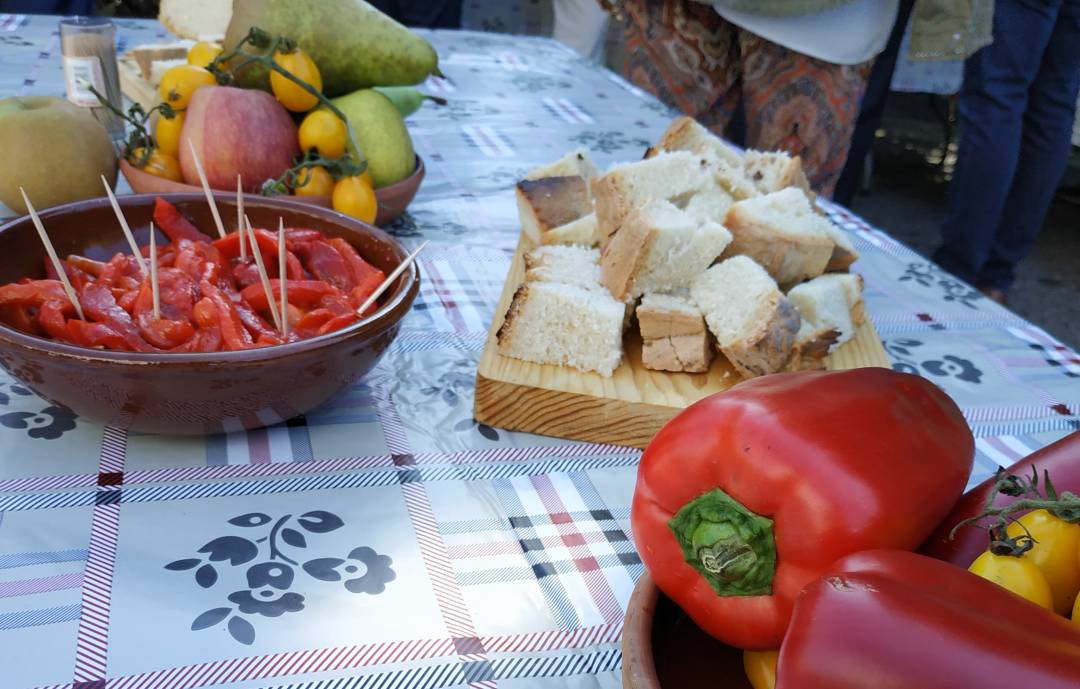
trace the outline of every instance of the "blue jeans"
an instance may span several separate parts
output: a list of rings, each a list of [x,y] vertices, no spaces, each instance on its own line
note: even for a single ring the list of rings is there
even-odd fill
[[[1080,78],[1080,0],[996,0],[992,43],[967,59],[959,107],[961,131],[957,163],[949,191],[949,207],[942,231],[942,245],[933,257],[939,265],[977,287],[1006,290],[1012,285],[1015,265],[1031,252],[1068,159]]]

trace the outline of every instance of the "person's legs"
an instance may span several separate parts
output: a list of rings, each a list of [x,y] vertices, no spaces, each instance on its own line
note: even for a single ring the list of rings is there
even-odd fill
[[[873,146],[875,133],[883,118],[886,103],[901,44],[914,4],[914,0],[900,0],[895,24],[886,46],[875,62],[860,104],[859,112],[846,162],[833,192],[833,200],[845,206],[850,206],[861,181],[865,161]]]
[[[711,6],[688,0],[626,0],[620,4],[625,19],[623,25],[626,56],[624,71],[627,79],[639,87],[657,96],[660,100],[694,118],[717,133],[722,134],[731,118],[738,96],[737,47],[731,25],[721,19]]]
[[[965,65],[964,81],[959,104],[960,137],[957,162],[949,190],[949,206],[942,229],[942,244],[932,258],[943,268],[977,287],[979,273],[988,258],[1001,219],[1006,197],[1015,177],[1022,135],[1023,114],[1027,108],[1029,89],[1038,71],[1043,54],[1050,37],[1061,0],[998,0],[995,4],[993,43],[970,56]]]
[[[1038,72],[1029,92],[1028,107],[1024,117],[1021,149],[1013,183],[1008,193],[989,257],[977,276],[977,286],[1007,290],[1012,284],[1015,265],[1030,253],[1043,223],[1058,184],[1065,170],[1070,152],[1078,90],[1080,86],[1080,0],[1066,0],[1061,7]]]
[[[859,104],[873,65],[873,59],[857,65],[836,65],[802,55],[743,30],[738,30],[742,64],[742,87],[747,125],[747,146],[766,151],[781,149],[802,158],[803,166],[813,189],[823,196],[830,197],[844,164],[859,110]]]

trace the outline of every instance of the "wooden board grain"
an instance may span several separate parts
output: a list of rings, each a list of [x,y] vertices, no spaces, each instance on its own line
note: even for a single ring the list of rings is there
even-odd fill
[[[474,414],[477,421],[495,427],[579,440],[643,448],[666,421],[690,404],[707,396],[726,389],[742,380],[721,355],[716,358],[709,372],[697,374],[660,372],[647,369],[641,364],[641,340],[633,329],[626,337],[624,361],[609,378],[567,367],[531,363],[503,356],[497,350],[495,335],[524,272],[525,237],[521,237],[515,253],[477,371]],[[871,322],[867,320],[854,337],[827,358],[827,367],[833,370],[872,366],[890,367],[890,361]]]

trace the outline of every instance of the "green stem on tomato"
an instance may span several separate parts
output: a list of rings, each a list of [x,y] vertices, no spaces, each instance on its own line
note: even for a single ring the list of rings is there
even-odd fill
[[[772,520],[754,513],[720,489],[716,488],[695,498],[681,508],[668,523],[682,550],[686,562],[700,573],[718,596],[771,595],[777,557]]]

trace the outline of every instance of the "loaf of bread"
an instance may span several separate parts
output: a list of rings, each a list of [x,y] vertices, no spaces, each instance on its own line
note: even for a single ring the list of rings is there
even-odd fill
[[[755,259],[780,285],[792,284],[821,275],[831,259],[835,244],[830,234],[829,221],[813,212],[805,195],[794,187],[734,203],[724,223],[734,238],[725,255],[743,255]]]
[[[775,281],[762,267],[746,256],[733,256],[701,273],[693,280],[690,290],[692,301],[700,308],[720,350],[740,375],[747,378],[776,372],[785,368],[792,355],[796,336],[800,328],[800,317],[795,308],[779,289]]]
[[[706,269],[720,256],[731,241],[731,235],[720,223],[700,221],[665,200],[654,200],[639,208],[627,217],[618,231],[603,250],[600,261],[604,285],[616,299],[635,298],[648,292],[675,292],[689,287],[692,279]]]
[[[643,297],[636,311],[638,323],[643,342],[642,362],[645,367],[654,370],[678,372],[707,372],[713,357],[711,338],[700,310],[684,298],[669,295],[649,294]]]

